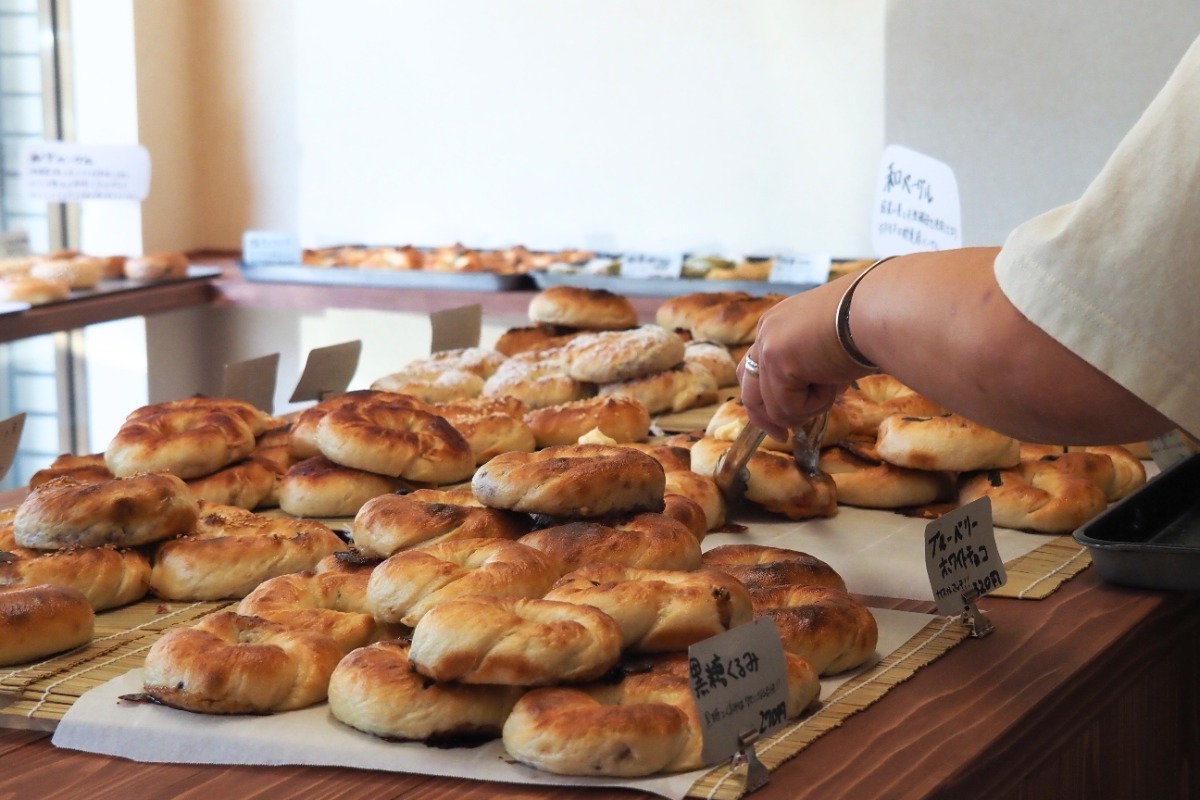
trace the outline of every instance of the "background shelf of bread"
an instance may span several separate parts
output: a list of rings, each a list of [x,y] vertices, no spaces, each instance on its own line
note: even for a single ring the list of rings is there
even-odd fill
[[[34,477],[27,499],[0,517],[0,606],[6,626],[2,662],[21,663],[88,642],[96,613],[152,595],[167,600],[237,600],[240,605],[164,634],[147,654],[144,689],[157,702],[201,713],[268,713],[329,701],[335,719],[388,739],[446,742],[500,737],[515,760],[563,774],[639,775],[700,768],[698,725],[688,687],[686,646],[759,616],[776,619],[789,654],[789,718],[813,707],[820,676],[860,666],[875,650],[877,630],[872,613],[850,596],[835,569],[809,554],[759,545],[700,546],[708,531],[737,529],[711,475],[716,460],[746,422],[737,400],[720,403],[705,430],[652,437],[654,416],[716,403],[760,317],[779,298],[690,294],[663,303],[656,325],[641,325],[626,299],[605,291],[555,286],[532,298],[529,327],[509,330],[493,348],[440,352],[285,418],[271,418],[244,402],[190,397],[131,412],[103,455],[64,456]],[[1020,444],[942,410],[887,376],[872,376],[848,390],[835,405],[821,458],[826,477],[805,478],[784,445],[767,441],[750,461],[749,503],[790,519],[835,516],[840,503],[876,508],[937,508],[992,493],[998,524],[1035,530],[1068,531],[1146,478],[1140,462],[1121,448],[1077,450]],[[241,663],[240,648],[255,648],[258,667],[244,674],[211,668]],[[1002,518],[1004,492],[1034,503]],[[350,520],[345,540],[319,520],[334,516]],[[593,742],[579,730],[620,731]],[[563,716],[593,722],[563,727]]]
[[[85,293],[108,283],[123,281],[154,281],[175,280],[187,277],[189,261],[181,252],[164,252],[135,257],[86,255],[77,251],[64,250],[31,256],[0,259],[0,301],[22,302],[37,305],[67,300],[75,293]]]

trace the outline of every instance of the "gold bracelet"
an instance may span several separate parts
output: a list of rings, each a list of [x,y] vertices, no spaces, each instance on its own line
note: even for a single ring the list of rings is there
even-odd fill
[[[844,292],[837,306],[835,317],[835,328],[837,339],[847,357],[858,366],[873,371],[878,370],[878,366],[867,358],[855,344],[852,335],[849,322],[851,300],[856,288],[865,276],[881,264],[897,256],[893,255],[882,258],[869,265],[856,276]]]

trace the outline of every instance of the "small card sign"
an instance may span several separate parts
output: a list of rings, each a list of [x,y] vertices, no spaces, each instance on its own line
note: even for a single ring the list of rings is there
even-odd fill
[[[14,462],[23,430],[26,415],[23,412],[0,422],[0,481],[6,477]]]
[[[32,252],[28,230],[12,230],[0,232],[0,258],[16,258],[28,256]]]
[[[1153,461],[1160,471],[1164,471],[1190,456],[1197,451],[1196,447],[1188,437],[1177,429],[1148,441],[1147,445]]]
[[[250,230],[243,233],[242,262],[246,266],[296,265],[302,262],[302,251],[298,235],[294,232]]]
[[[787,721],[787,667],[781,639],[774,621],[769,618],[761,618],[695,644],[688,648],[690,688],[697,707],[703,737],[702,758],[706,764],[712,764],[727,760],[742,749],[740,737],[749,732],[765,735],[784,726]]]
[[[937,608],[942,615],[953,615],[961,613],[965,606],[963,595],[973,588],[981,597],[1007,582],[1007,574],[996,545],[990,498],[985,496],[950,511],[928,524],[925,530],[925,550],[927,570]]]
[[[275,353],[269,355],[243,361],[226,364],[224,373],[223,396],[242,400],[269,414],[273,413],[275,392],[280,354]]]
[[[676,279],[681,277],[683,267],[684,257],[682,253],[672,254],[640,253],[622,253],[620,260],[620,277],[643,279]]]
[[[28,145],[23,150],[20,166],[21,181],[26,192],[32,199],[55,203],[100,199],[130,200],[141,201],[147,196],[150,184],[150,154],[142,145],[89,145],[58,141],[39,141]]]
[[[357,369],[362,347],[361,339],[339,344],[313,349],[308,356],[304,369],[289,402],[297,402],[324,399],[328,396],[345,392]]]
[[[482,307],[478,304],[436,311],[430,314],[430,320],[432,332],[431,341],[431,353],[479,346],[482,327]]]
[[[884,151],[880,165],[872,224],[872,243],[877,255],[882,256],[958,248],[962,246],[961,208],[956,178],[949,166],[928,156],[897,145],[889,145]]]
[[[775,256],[768,278],[768,282],[800,284],[821,284],[828,281],[832,266],[832,257],[827,254],[797,254]]]

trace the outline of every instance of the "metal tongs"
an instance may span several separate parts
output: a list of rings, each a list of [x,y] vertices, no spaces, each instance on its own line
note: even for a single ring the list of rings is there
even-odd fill
[[[719,459],[713,474],[714,480],[728,504],[736,504],[743,499],[749,479],[748,462],[767,434],[752,422],[748,421],[732,445]],[[793,430],[792,437],[793,456],[802,474],[811,479],[822,474],[819,466],[820,446],[828,421],[828,413],[824,412],[811,418],[801,426]]]

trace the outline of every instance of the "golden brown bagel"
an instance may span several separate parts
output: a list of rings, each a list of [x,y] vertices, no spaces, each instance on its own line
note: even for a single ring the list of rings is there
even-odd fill
[[[621,396],[633,399],[644,405],[651,414],[682,411],[716,402],[718,396],[716,379],[708,369],[699,363],[686,361],[679,366],[640,378],[606,384],[599,387],[598,391],[601,396]]]
[[[649,435],[650,415],[645,406],[633,399],[624,397],[606,396],[589,398],[532,410],[525,415],[525,421],[531,430],[538,448],[576,443],[582,436],[596,428],[616,442],[639,442]]]
[[[733,301],[750,299],[752,295],[739,291],[714,291],[689,293],[666,300],[656,310],[655,320],[657,324],[669,330],[690,332],[696,313],[713,306]]]
[[[1103,490],[1091,480],[1062,470],[1049,463],[1031,461],[1021,463],[1014,469],[991,470],[964,477],[959,488],[959,503],[964,504],[984,496],[990,497],[993,521],[996,526],[1045,533],[1069,533],[1104,510],[1108,506]]]
[[[270,505],[277,497],[276,485],[279,476],[275,468],[263,461],[252,458],[246,458],[222,468],[212,474],[186,480],[188,488],[196,499],[220,505],[231,505],[251,510]]]
[[[947,409],[921,395],[892,376],[885,374],[873,374],[858,379],[850,384],[836,399],[835,404],[847,417],[851,433],[875,436],[882,420],[891,415],[919,416],[934,416],[946,413]]]
[[[660,372],[683,363],[685,345],[677,335],[656,325],[647,325],[620,331],[599,331],[574,338],[563,347],[563,354],[566,373],[575,380],[600,384],[631,380]]]
[[[827,475],[807,476],[800,471],[792,454],[759,449],[751,457],[747,465],[749,474],[745,499],[773,512],[780,513],[793,520],[835,515],[837,511],[836,490],[832,479]],[[721,456],[732,446],[732,442],[705,436],[696,441],[691,448],[692,470],[708,477],[714,474]]]
[[[344,405],[352,405],[374,399],[386,398],[392,402],[408,403],[423,410],[430,410],[429,404],[414,397],[369,389],[349,392],[328,398],[300,412],[293,422],[289,432],[289,445],[292,456],[298,460],[320,455],[320,449],[316,440],[317,427],[323,417],[331,411]]]
[[[529,302],[528,313],[530,321],[536,324],[550,324],[590,330],[621,330],[634,327],[638,324],[637,312],[627,298],[604,289],[593,289],[571,286],[553,286],[541,291]]]
[[[733,300],[711,306],[698,311],[693,315],[691,333],[695,340],[715,342],[728,346],[754,341],[758,324],[764,314],[784,299],[785,295],[773,293],[761,296]]]
[[[824,561],[806,553],[779,547],[750,544],[728,544],[713,548],[704,554],[702,561],[705,568],[718,570],[731,574],[751,590],[782,585],[822,586],[845,591],[846,585],[840,575]]]
[[[201,406],[193,408],[176,407],[150,413],[136,412],[121,425],[105,452],[106,463],[113,474],[122,477],[141,472],[165,471],[186,479],[210,474],[248,455],[254,449],[256,433],[241,416],[227,409]]]
[[[957,414],[946,414],[930,417],[892,415],[880,422],[875,449],[880,459],[897,466],[934,471],[958,472],[989,469],[1002,469],[1016,466],[1020,460],[1020,445],[1017,440],[986,428]]]
[[[66,300],[70,294],[70,284],[65,280],[40,278],[27,274],[13,273],[0,276],[0,301],[24,302],[34,306]]]
[[[530,408],[538,408],[566,403],[594,395],[595,388],[572,378],[566,374],[562,346],[549,349],[518,354],[506,361],[485,383],[481,394],[486,397],[507,396],[518,398]]]
[[[295,517],[323,518],[352,517],[371,499],[407,487],[406,483],[400,479],[339,465],[320,455],[300,461],[291,467],[279,480],[278,493],[278,504],[283,511]]]
[[[127,258],[124,263],[124,273],[126,277],[135,280],[175,280],[187,277],[189,264],[188,258],[182,252],[160,252],[137,257]]]
[[[698,568],[701,559],[698,539],[683,523],[664,514],[645,512],[626,517],[606,518],[601,521],[575,521],[540,529],[521,537],[519,541],[542,552],[561,576],[588,564],[607,563],[646,569],[690,570]]]
[[[820,675],[831,675],[861,666],[873,656],[878,639],[877,621],[868,609],[843,591],[825,586],[805,586],[789,585],[750,590],[756,618],[769,617],[774,621],[783,640],[785,651],[806,659]]]
[[[93,483],[113,479],[113,475],[106,465],[103,453],[78,456],[69,454],[63,454],[57,457],[46,467],[35,472],[29,479],[28,486],[32,489],[58,477],[70,477],[82,483]]]
[[[93,635],[95,614],[87,598],[75,589],[51,584],[0,590],[0,666],[7,666],[31,661],[89,643]]]
[[[482,506],[469,489],[449,490],[423,489],[401,494],[386,494],[366,502],[358,512],[352,526],[353,542],[363,553],[380,557],[390,556],[402,550],[458,539],[501,538],[515,540],[530,530],[533,522],[528,516]]]
[[[866,508],[891,509],[924,505],[952,499],[956,491],[955,475],[951,473],[909,469],[895,466],[842,447],[830,447],[822,451],[820,458],[820,469],[831,476],[836,486],[837,501],[841,504]]]

